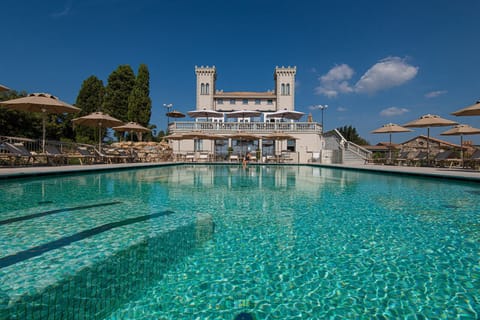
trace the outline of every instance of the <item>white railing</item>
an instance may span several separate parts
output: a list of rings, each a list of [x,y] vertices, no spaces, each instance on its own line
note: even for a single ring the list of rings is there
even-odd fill
[[[280,131],[294,133],[322,133],[322,127],[319,123],[313,122],[251,122],[247,123],[231,122],[201,122],[189,121],[187,122],[175,122],[170,124],[169,128],[169,132],[174,133],[180,133],[194,131],[203,131],[213,133],[234,133],[240,131],[251,133],[269,133],[275,131]]]
[[[371,158],[371,154],[372,152],[352,142],[348,141],[344,148],[346,148],[359,156],[364,160],[367,160]]]

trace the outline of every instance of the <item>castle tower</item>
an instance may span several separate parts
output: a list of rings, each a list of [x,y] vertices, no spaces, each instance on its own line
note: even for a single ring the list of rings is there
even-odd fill
[[[206,67],[203,66],[199,67],[195,66],[196,78],[196,110],[204,110],[202,109],[210,110],[214,110],[214,99],[215,89],[216,71],[215,66],[210,67],[206,66]]]
[[[276,66],[274,75],[275,85],[275,91],[277,99],[277,111],[284,110],[284,109],[291,110],[295,109],[294,103],[295,99],[295,81],[296,67],[280,67]]]

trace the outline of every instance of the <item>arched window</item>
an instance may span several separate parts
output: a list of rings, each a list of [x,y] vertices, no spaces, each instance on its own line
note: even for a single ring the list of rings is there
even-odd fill
[[[205,93],[205,84],[203,83],[201,83],[201,95],[204,95]]]
[[[208,96],[209,92],[209,85],[207,82],[206,87],[205,94],[207,94]]]
[[[285,84],[281,84],[281,95],[285,95]]]
[[[290,95],[290,84],[286,84],[286,95]]]

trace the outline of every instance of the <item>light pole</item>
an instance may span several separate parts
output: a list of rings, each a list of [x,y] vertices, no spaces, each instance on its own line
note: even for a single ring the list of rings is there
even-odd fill
[[[322,111],[321,115],[323,116],[321,118],[322,132],[324,132],[324,112],[326,108],[327,110],[328,106],[329,105],[319,105],[318,108]]]
[[[168,134],[169,124],[169,114],[170,110],[173,106],[173,104],[169,103],[171,104],[163,104],[163,105],[167,110],[167,114],[166,112],[167,118],[167,127],[166,134]]]

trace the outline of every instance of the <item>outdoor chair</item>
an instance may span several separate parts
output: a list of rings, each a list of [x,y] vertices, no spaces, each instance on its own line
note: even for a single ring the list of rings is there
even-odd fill
[[[319,152],[312,152],[312,156],[311,157],[308,161],[313,163],[318,162],[320,162],[320,157],[321,153]]]
[[[232,161],[239,162],[239,156],[236,154],[231,154],[229,158],[229,161],[232,162]]]
[[[207,162],[209,161],[210,155],[208,152],[200,152],[198,159],[198,161]]]
[[[196,161],[196,157],[195,152],[187,152],[186,156],[185,157],[185,161],[195,162]]]

